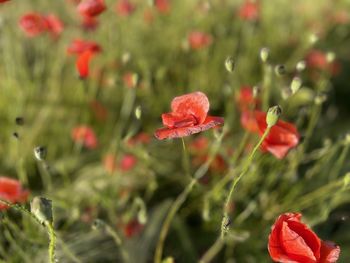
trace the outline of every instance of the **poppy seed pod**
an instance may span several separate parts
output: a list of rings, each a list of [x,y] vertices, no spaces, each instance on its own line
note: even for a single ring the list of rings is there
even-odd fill
[[[275,74],[278,76],[282,76],[286,74],[286,69],[284,65],[280,64],[278,65],[276,65],[275,68]]]
[[[225,63],[226,70],[231,73],[233,72],[235,64],[234,61],[233,57],[230,56],[226,58]]]
[[[279,118],[282,113],[282,111],[281,107],[277,105],[270,108],[269,109],[266,116],[266,122],[269,128],[273,126],[278,122]]]
[[[47,151],[46,147],[42,146],[39,146],[34,148],[34,154],[36,158],[38,161],[42,161],[45,160],[47,153]]]
[[[51,224],[53,221],[52,205],[52,201],[43,197],[34,197],[31,203],[30,202],[30,207],[31,213],[33,213],[38,220],[43,224]]]
[[[261,49],[260,52],[260,58],[263,63],[266,63],[268,59],[270,51],[268,48],[265,47]]]
[[[294,77],[291,83],[291,87],[290,85],[292,93],[295,94],[300,88],[302,84],[302,80],[298,77]]]

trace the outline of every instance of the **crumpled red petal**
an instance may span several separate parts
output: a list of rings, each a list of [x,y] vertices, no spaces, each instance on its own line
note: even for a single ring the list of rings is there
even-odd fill
[[[185,116],[192,115],[197,119],[198,123],[198,124],[202,124],[206,119],[208,111],[210,106],[209,101],[207,97],[204,93],[200,92],[194,92],[192,93],[176,97],[172,100],[171,106],[172,112],[181,115]]]
[[[322,241],[321,244],[321,252],[320,259],[319,263],[334,263],[338,260],[340,253],[340,247],[336,245],[332,242],[328,241]]]
[[[203,123],[201,124],[189,127],[182,127],[170,129],[166,128],[163,128],[156,130],[155,134],[154,134],[157,139],[161,140],[165,139],[178,138],[192,135],[193,134],[198,133],[223,124],[224,123],[224,119],[220,117],[211,116],[207,116],[207,117]]]

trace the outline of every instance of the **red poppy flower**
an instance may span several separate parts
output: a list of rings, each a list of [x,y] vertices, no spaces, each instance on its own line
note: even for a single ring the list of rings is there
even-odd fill
[[[188,36],[188,42],[191,48],[195,50],[200,49],[202,49],[208,46],[212,43],[213,39],[211,35],[198,31],[192,31]]]
[[[327,55],[323,52],[319,50],[311,50],[307,55],[305,59],[308,67],[315,70],[327,71],[331,73],[333,75],[337,75],[340,71],[340,64],[335,61],[334,61],[330,63],[327,61]]]
[[[272,228],[269,238],[268,245],[268,249],[271,257],[274,261],[283,263],[292,262],[315,263],[333,263],[337,261],[340,253],[340,249],[339,247],[328,242],[323,241],[310,229],[305,224],[300,221],[302,215],[299,213],[286,213],[279,216]]]
[[[259,15],[259,6],[257,1],[251,0],[246,0],[243,4],[239,9],[238,14],[241,19],[249,21],[254,21],[258,19]]]
[[[97,16],[103,12],[106,8],[104,1],[105,0],[82,0],[77,7],[79,13],[84,16],[88,16],[92,17]]]
[[[239,110],[244,111],[255,109],[258,105],[259,107],[260,101],[256,98],[254,98],[253,93],[253,89],[249,86],[242,86],[240,89],[238,97]]]
[[[116,13],[120,16],[129,16],[135,11],[136,7],[136,6],[129,1],[127,0],[119,0],[116,5]]]
[[[44,16],[44,19],[47,25],[47,31],[50,32],[53,37],[58,37],[62,32],[64,28],[64,26],[62,22],[57,16],[53,14],[48,14],[50,15]]]
[[[86,148],[90,149],[94,149],[97,147],[98,143],[96,136],[94,132],[91,127],[86,126],[83,125],[76,127],[73,129],[71,134],[72,138],[75,142],[83,144]]]
[[[155,0],[154,3],[154,4],[156,8],[160,13],[165,13],[163,14],[169,13],[170,9],[170,4],[169,0]]]
[[[272,127],[268,136],[263,142],[260,149],[264,152],[268,151],[276,157],[276,158],[281,159],[285,157],[289,150],[297,146],[300,137],[298,132],[296,128],[293,124],[279,120],[276,125]],[[267,127],[266,120],[266,113],[260,111],[248,112],[243,112],[241,118],[241,122],[244,128],[251,132],[256,132],[262,135]]]
[[[209,141],[207,137],[201,136],[195,139],[190,143],[189,148],[190,152],[195,153],[193,154],[200,153],[206,153],[208,149],[209,145]]]
[[[176,138],[181,137],[188,136],[195,133],[198,133],[223,124],[224,122],[223,118],[219,117],[207,116],[209,109],[209,102],[207,97],[204,93],[200,92],[195,92],[177,97],[172,100],[171,107],[172,112],[168,113],[162,114],[162,120],[165,128],[158,129],[155,133],[155,137],[160,140],[168,138]]]
[[[124,227],[124,233],[125,237],[130,238],[141,233],[144,227],[144,225],[140,223],[137,219],[132,219],[134,220],[130,220]]]
[[[28,37],[34,37],[39,35],[47,30],[47,23],[43,16],[41,14],[35,13],[29,13],[21,17],[19,24],[21,28],[25,33]]]
[[[101,47],[97,44],[94,42],[86,41],[78,39],[73,41],[70,45],[67,50],[68,53],[73,54],[77,54],[78,56],[76,62],[76,67],[79,74],[80,78],[84,79],[88,77],[89,75],[89,65],[90,61],[94,55],[101,51]]]
[[[95,52],[99,52],[102,50],[100,46],[96,43],[92,41],[87,41],[79,39],[75,39],[69,46],[66,51],[70,54],[81,54],[88,50]]]
[[[29,191],[25,190],[23,190],[21,185],[19,181],[11,178],[5,177],[0,177],[0,198],[7,201],[11,203],[15,203],[19,202],[21,203],[26,202],[27,199],[29,194]],[[1,203],[0,204],[0,211],[8,208],[7,206]]]
[[[135,156],[130,154],[125,154],[121,159],[119,165],[120,170],[125,172],[128,171],[132,170],[135,166],[137,164],[137,160]]]

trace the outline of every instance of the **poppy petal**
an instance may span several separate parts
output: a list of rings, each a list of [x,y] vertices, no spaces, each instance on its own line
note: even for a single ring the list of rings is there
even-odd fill
[[[287,222],[283,222],[280,234],[280,239],[283,249],[289,257],[289,258],[298,262],[312,263],[316,263],[316,258],[309,246],[306,243],[302,236],[301,236],[297,233],[291,229],[289,227]]]
[[[326,241],[322,241],[321,244],[321,250],[320,263],[334,263],[338,260],[340,253],[340,247],[336,245],[332,242]]]
[[[79,73],[80,78],[84,79],[84,78],[88,77],[89,73],[89,63],[94,53],[89,50],[78,56],[76,63],[76,67]]]
[[[175,97],[172,101],[171,106],[172,112],[181,115],[185,116],[192,115],[197,119],[199,125],[205,121],[210,106],[209,101],[207,97],[204,93],[200,92],[192,92],[194,93],[186,94],[181,96]]]
[[[208,116],[203,123],[198,125],[187,127],[181,127],[172,129],[166,128],[162,128],[157,130],[154,135],[157,139],[161,140],[165,139],[178,138],[192,135],[193,134],[198,133],[223,124],[224,123],[224,119],[220,117]]]

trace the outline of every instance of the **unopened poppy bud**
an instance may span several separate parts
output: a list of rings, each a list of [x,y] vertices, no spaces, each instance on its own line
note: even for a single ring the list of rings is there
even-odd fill
[[[309,35],[309,39],[308,39],[310,44],[312,44],[312,45],[316,43],[318,40],[319,39],[317,35],[313,33]]]
[[[142,113],[142,109],[140,105],[138,105],[135,109],[135,116],[138,120],[141,119]]]
[[[266,116],[266,122],[268,127],[272,127],[273,126],[278,122],[279,118],[282,113],[282,110],[280,106],[278,105],[270,108],[269,109]]]
[[[142,224],[146,224],[147,222],[148,217],[147,216],[147,212],[146,207],[144,202],[141,198],[137,197],[135,200],[135,205],[139,206],[138,207],[137,217],[138,221]]]
[[[298,77],[294,77],[291,83],[291,90],[294,95],[300,88],[302,84],[302,80]]]
[[[16,117],[15,120],[16,125],[22,126],[23,124],[24,126],[24,118],[22,117]]]
[[[315,98],[315,104],[319,105],[324,103],[327,99],[327,95],[325,94],[319,94],[321,95],[317,95]]]
[[[229,56],[229,57],[226,58],[225,62],[225,66],[228,72],[232,73],[234,69],[235,63],[234,64],[234,60],[233,58]]]
[[[303,60],[301,61],[299,61],[296,66],[296,70],[299,72],[303,72],[301,71],[305,70],[306,66],[306,62]]]
[[[122,62],[123,64],[127,64],[130,60],[131,56],[129,52],[127,52],[123,54],[122,57]]]
[[[333,52],[327,52],[326,57],[326,59],[328,63],[332,63],[335,59],[335,53]]]
[[[284,100],[288,99],[292,94],[291,90],[287,87],[285,87],[281,89],[281,95]]]
[[[95,219],[92,224],[92,226],[91,226],[93,230],[99,230],[104,228],[105,226],[105,222],[103,220],[99,219]]]
[[[275,68],[275,74],[278,76],[282,76],[286,74],[286,69],[284,65],[280,64],[278,65],[276,65]]]
[[[52,205],[52,201],[43,197],[34,197],[30,204],[31,213],[34,214],[37,219],[43,224],[51,224],[53,221]]]
[[[270,51],[268,48],[265,47],[261,49],[260,52],[260,58],[263,63],[266,63],[268,59]]]
[[[37,160],[41,161],[45,160],[47,153],[47,151],[46,147],[42,146],[39,146],[34,148],[34,154]]]

